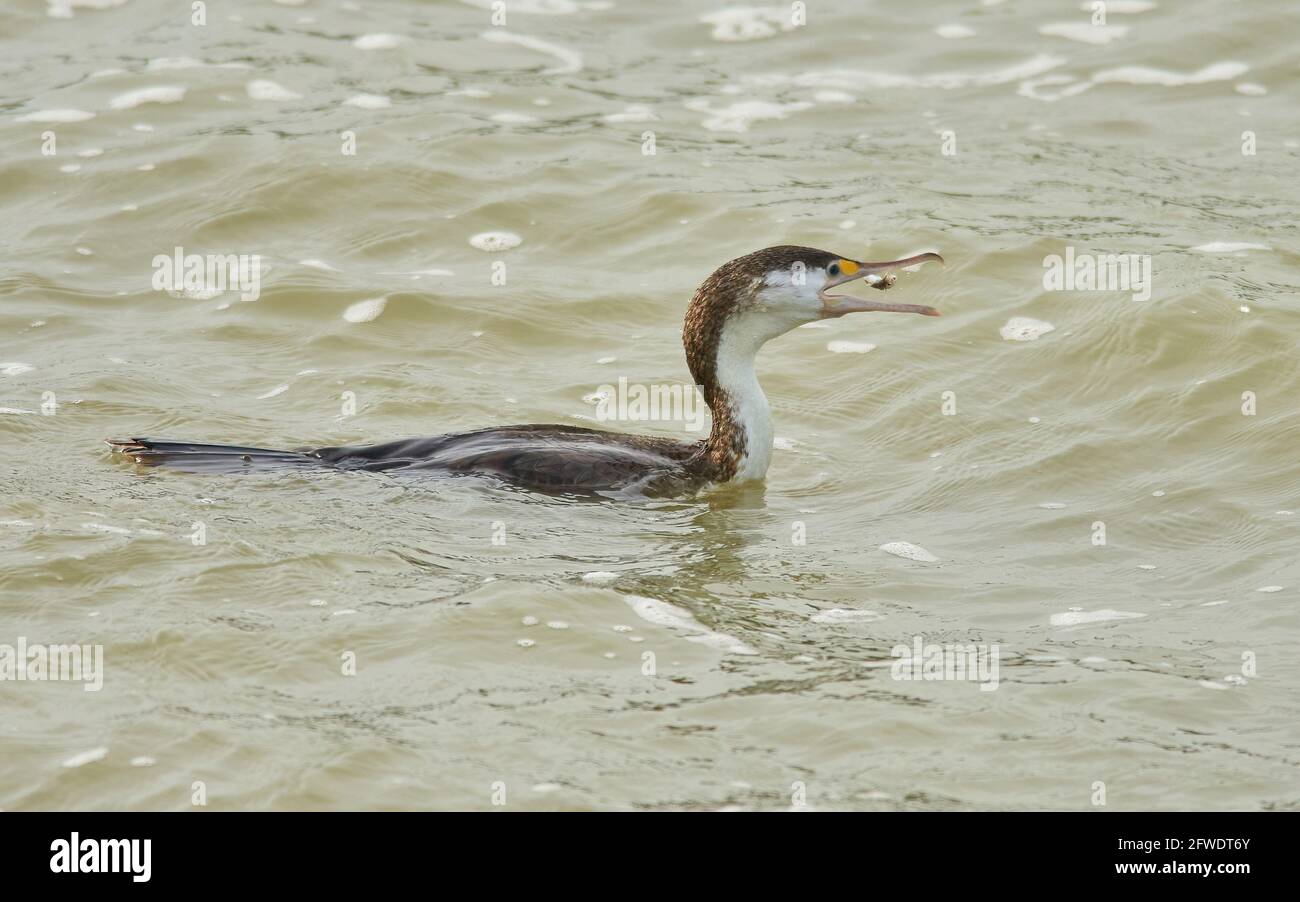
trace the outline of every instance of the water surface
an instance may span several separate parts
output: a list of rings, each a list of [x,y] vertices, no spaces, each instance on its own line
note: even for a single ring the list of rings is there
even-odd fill
[[[1035,2],[813,3],[799,28],[782,5],[735,10],[718,3],[516,2],[496,27],[489,2],[210,2],[204,26],[163,0],[8,0],[0,5],[0,443],[0,642],[103,644],[103,690],[58,681],[1,684],[0,808],[190,809],[198,781],[214,809],[702,809],[1092,809],[1103,783],[1107,808],[1262,809],[1297,805],[1298,417],[1296,23],[1290,2],[1110,3],[1106,29],[1090,25],[1086,4]],[[777,420],[778,446],[766,486],[642,504],[580,502],[458,481],[304,472],[246,478],[147,471],[108,456],[105,435],[144,435],[283,447],[348,443],[521,422],[593,423],[600,385],[685,382],[680,319],[693,288],[727,258],[788,242],[873,260],[938,249],[949,264],[902,276],[890,299],[940,307],[943,318],[861,315],[798,330],[768,345],[759,368]],[[999,646],[1000,685],[891,679],[891,649],[915,641]],[[261,255],[260,294],[154,291],[153,259],[184,252]],[[1045,290],[1043,260],[1066,252],[1150,255],[1152,293]],[[1055,327],[1026,342],[1000,334],[1018,316]],[[681,434],[681,423],[618,423],[613,428]],[[499,231],[519,244],[481,250],[470,239]],[[936,560],[909,559],[879,549],[906,541]]]

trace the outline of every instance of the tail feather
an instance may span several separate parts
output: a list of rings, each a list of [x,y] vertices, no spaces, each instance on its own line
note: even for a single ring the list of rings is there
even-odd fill
[[[145,438],[105,439],[113,452],[124,454],[145,465],[161,466],[193,472],[236,472],[254,470],[318,467],[322,465],[322,461],[303,452],[289,451],[232,445],[168,441]]]

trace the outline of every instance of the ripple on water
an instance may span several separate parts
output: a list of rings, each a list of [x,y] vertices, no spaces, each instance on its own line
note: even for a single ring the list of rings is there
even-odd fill
[[[1052,614],[1049,619],[1050,626],[1071,626],[1083,624],[1142,618],[1146,616],[1142,613],[1121,611],[1110,609],[1101,609],[1093,611],[1073,610],[1067,612]]]
[[[831,608],[817,613],[811,616],[810,620],[815,623],[830,624],[867,623],[879,620],[884,616],[868,610]]]
[[[743,655],[758,655],[757,651],[734,636],[710,630],[702,624],[688,611],[660,600],[641,596],[626,596],[625,600],[637,615],[648,622],[685,633],[686,639],[728,653]]]
[[[84,121],[95,118],[96,113],[76,109],[66,108],[64,109],[56,109],[38,110],[17,116],[14,121],[20,123],[34,122],[43,123],[72,123]]]

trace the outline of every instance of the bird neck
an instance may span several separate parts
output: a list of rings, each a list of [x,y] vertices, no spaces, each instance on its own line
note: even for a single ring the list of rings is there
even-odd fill
[[[711,432],[697,456],[712,480],[718,482],[759,480],[765,476],[772,457],[774,427],[770,407],[757,378],[755,366],[757,352],[769,336],[759,323],[743,315],[730,317],[714,332],[716,338],[708,349],[692,348],[688,335],[687,349],[692,371],[712,414]]]

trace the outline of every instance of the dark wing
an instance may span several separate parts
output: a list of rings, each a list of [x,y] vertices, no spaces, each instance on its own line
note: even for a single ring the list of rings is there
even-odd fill
[[[309,454],[343,469],[426,471],[492,475],[519,485],[554,490],[593,490],[616,489],[657,476],[679,473],[682,463],[696,448],[666,439],[627,435],[567,426],[513,426],[366,446],[350,446],[317,449]]]

